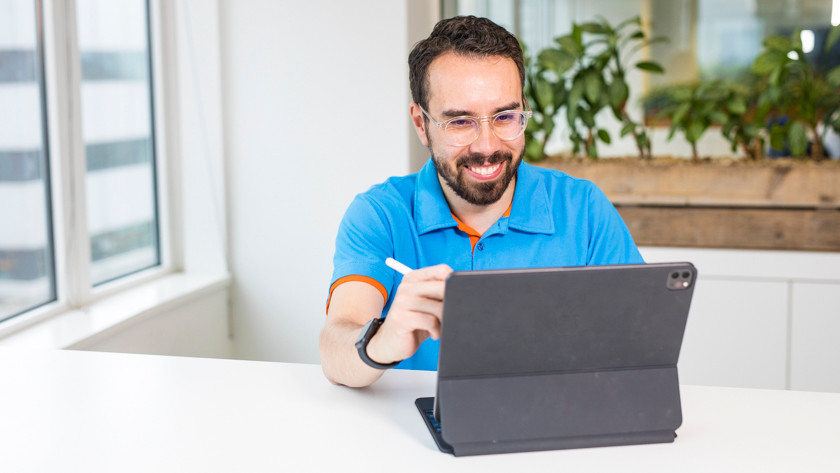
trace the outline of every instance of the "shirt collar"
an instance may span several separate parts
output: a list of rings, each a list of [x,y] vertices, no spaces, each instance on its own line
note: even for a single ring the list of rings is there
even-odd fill
[[[516,185],[508,223],[509,228],[531,233],[540,233],[553,234],[555,230],[544,178],[532,165],[522,162],[518,168]],[[457,226],[443,192],[433,163],[430,158],[417,175],[417,184],[415,192],[414,213],[418,234],[422,234],[442,228]]]
[[[442,228],[457,226],[457,222],[453,218],[448,204],[443,193],[432,159],[429,159],[417,175],[417,184],[415,192],[414,213],[414,219],[416,223],[418,234],[422,234]]]
[[[523,161],[518,168],[516,186],[508,224],[509,228],[531,233],[553,234],[555,232],[554,221],[544,176],[533,166]]]

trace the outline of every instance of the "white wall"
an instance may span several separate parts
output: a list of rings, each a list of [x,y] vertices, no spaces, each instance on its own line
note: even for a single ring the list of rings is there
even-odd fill
[[[336,227],[352,196],[391,175],[403,174],[416,166],[409,157],[409,144],[415,139],[407,122],[408,93],[406,60],[409,47],[417,38],[413,1],[313,2],[279,2],[267,0],[221,0],[220,14],[222,86],[231,264],[235,282],[231,293],[234,319],[235,356],[248,359],[318,362],[317,337],[322,324]],[[833,342],[839,335],[840,254],[783,252],[644,248],[648,261],[694,260],[700,274],[680,365],[683,383],[840,391],[840,351]]]
[[[233,278],[232,300],[236,357],[249,359],[318,362],[317,338],[323,323],[337,224],[354,195],[392,175],[406,174],[409,164],[409,137],[407,70],[407,1],[368,0],[351,2],[327,1],[230,0],[221,2],[220,23],[222,42],[223,97],[228,185],[230,246]]]

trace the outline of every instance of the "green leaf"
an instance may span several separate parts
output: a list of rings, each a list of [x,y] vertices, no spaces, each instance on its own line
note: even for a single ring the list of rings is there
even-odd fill
[[[590,103],[597,104],[601,98],[602,90],[602,80],[599,73],[591,69],[584,78],[585,84],[585,96]]]
[[[825,77],[826,82],[835,87],[840,87],[840,66],[837,66],[828,72]]]
[[[746,103],[744,99],[739,97],[735,97],[737,98],[730,99],[726,104],[727,109],[734,114],[743,114],[747,112],[747,107]]]
[[[676,110],[672,116],[671,119],[674,124],[678,124],[682,123],[686,116],[691,110],[691,103],[682,103]]]
[[[535,116],[527,122],[525,132],[526,134],[530,133],[531,134],[535,133],[541,129],[540,123],[538,123],[537,115],[533,115]]]
[[[655,62],[651,61],[641,61],[636,64],[636,67],[640,69],[648,72],[659,73],[665,73],[664,68],[659,64]]]
[[[804,156],[807,150],[807,134],[804,126],[800,121],[795,121],[790,124],[788,132],[788,141],[792,156],[798,157],[800,156]]]
[[[718,124],[723,124],[727,122],[727,116],[724,112],[718,111],[712,111],[709,116],[710,119],[714,122]]]
[[[706,125],[698,121],[696,121],[691,123],[689,127],[686,130],[686,139],[692,143],[696,143],[704,133],[706,129]]]
[[[550,136],[553,132],[555,127],[555,123],[553,117],[549,116],[546,116],[542,127],[544,131],[546,136]]]
[[[623,137],[632,132],[634,129],[636,125],[632,122],[626,122],[622,128],[620,132],[620,136]]]
[[[558,76],[562,76],[567,71],[573,67],[575,62],[575,57],[567,51],[552,48],[548,48],[539,53],[538,59],[538,63],[542,68],[556,72]]]
[[[554,104],[553,102],[555,112],[561,108],[566,102],[568,97],[567,91],[565,87],[565,84],[562,80],[558,82],[553,85]]]
[[[540,142],[535,139],[526,141],[525,153],[526,157],[533,161],[537,161],[541,160],[544,156],[544,151]]]
[[[569,93],[567,105],[571,108],[577,107],[582,100],[584,92],[584,83],[580,78],[576,78],[573,83],[572,87]]]
[[[639,15],[632,17],[625,20],[618,24],[615,28],[616,31],[619,31],[625,27],[629,25],[635,25],[640,26],[641,24],[641,19]]]
[[[584,48],[583,47],[583,35],[582,30],[577,23],[573,23],[571,36],[580,49]]]
[[[773,126],[770,130],[770,144],[773,149],[780,151],[784,149],[785,145],[785,137],[784,128],[779,126]]]
[[[611,137],[608,131],[604,129],[598,129],[597,134],[598,138],[603,142],[607,144],[611,144]]]
[[[579,111],[579,115],[582,121],[587,128],[594,128],[596,125],[594,118],[594,114],[591,110],[580,107]]]
[[[595,58],[593,62],[594,68],[598,70],[604,70],[612,57],[609,49],[606,49],[597,56]]]
[[[607,30],[604,26],[598,23],[594,22],[588,22],[580,25],[581,30],[585,33],[594,34],[606,34]]]
[[[622,80],[615,79],[610,83],[608,92],[610,104],[614,110],[619,111],[622,109],[629,96],[629,86]]]
[[[543,110],[547,109],[553,102],[553,91],[550,83],[544,79],[538,79],[535,85],[534,95],[540,109]]]
[[[582,45],[571,35],[565,35],[555,39],[555,42],[560,46],[561,50],[563,50],[574,57],[580,56],[582,49]]]
[[[770,73],[775,69],[783,65],[786,55],[777,51],[771,51],[766,51],[759,55],[754,61],[752,67],[753,72],[758,75],[764,76]]]
[[[642,133],[636,136],[636,142],[640,148],[647,149],[649,146],[649,141],[646,133]]]
[[[780,52],[787,54],[793,47],[793,41],[788,37],[776,35],[767,38],[764,42],[764,46],[772,50]]]
[[[840,25],[835,25],[830,31],[827,37],[825,47],[825,51],[828,52],[840,38]]]

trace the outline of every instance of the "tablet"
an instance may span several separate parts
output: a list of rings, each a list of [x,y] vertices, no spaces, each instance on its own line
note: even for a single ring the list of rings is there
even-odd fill
[[[450,274],[446,284],[438,373],[438,392],[432,409],[430,399],[421,399],[416,403],[440,449],[459,455],[672,441],[682,420],[676,368],[697,272],[691,263],[659,263],[653,264],[458,272]]]

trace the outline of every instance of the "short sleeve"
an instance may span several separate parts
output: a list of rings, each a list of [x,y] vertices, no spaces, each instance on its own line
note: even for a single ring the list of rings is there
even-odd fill
[[[365,195],[359,195],[351,203],[342,220],[337,234],[333,261],[334,269],[330,283],[330,288],[336,280],[349,276],[365,276],[378,281],[390,296],[395,283],[394,272],[385,265],[385,258],[393,256],[394,252],[392,235],[387,212]]]

